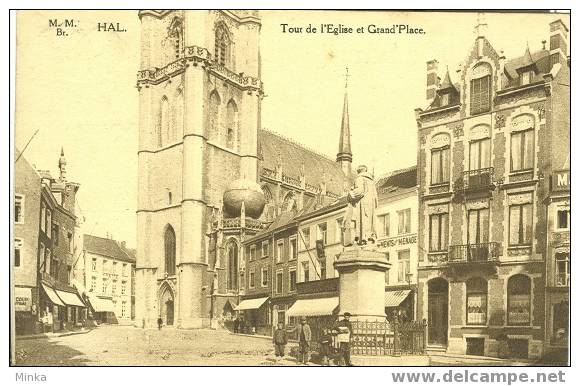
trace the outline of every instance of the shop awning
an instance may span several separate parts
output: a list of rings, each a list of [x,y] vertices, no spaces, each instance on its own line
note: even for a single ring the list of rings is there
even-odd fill
[[[257,309],[261,307],[268,299],[268,297],[263,297],[265,298],[260,298],[243,300],[233,309],[237,311]]]
[[[54,305],[65,306],[65,304],[64,304],[56,293],[54,289],[42,283],[42,287],[44,291],[50,300]]]
[[[396,307],[400,305],[408,296],[410,294],[411,290],[396,290],[394,291],[386,291],[385,294],[385,307]]]
[[[114,308],[112,302],[112,300],[110,299],[99,298],[93,295],[88,297],[88,299],[95,313],[96,312],[114,312]]]
[[[31,288],[27,287],[14,287],[14,291],[15,311],[30,311],[32,306]]]
[[[78,296],[77,294],[58,290],[55,291],[60,298],[66,305],[73,306],[86,307],[85,305],[82,301]]]
[[[288,310],[286,314],[288,316],[321,316],[332,315],[339,305],[339,297],[324,297],[326,298],[306,299],[298,299]]]

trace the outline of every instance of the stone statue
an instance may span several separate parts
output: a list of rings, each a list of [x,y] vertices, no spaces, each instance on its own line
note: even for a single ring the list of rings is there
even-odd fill
[[[372,176],[367,170],[366,166],[362,165],[357,168],[357,176],[353,188],[348,192],[347,197],[348,204],[342,226],[344,230],[344,246],[351,246],[355,242],[359,245],[365,245],[369,242],[374,243],[376,239],[376,210],[378,203],[376,187]]]

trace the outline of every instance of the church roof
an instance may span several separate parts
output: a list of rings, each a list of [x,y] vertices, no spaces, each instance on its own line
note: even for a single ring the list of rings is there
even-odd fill
[[[87,252],[97,254],[108,257],[112,259],[129,262],[130,263],[135,263],[135,256],[131,253],[119,243],[114,240],[86,234],[83,234],[83,247]]]
[[[326,190],[336,194],[342,194],[348,179],[341,170],[340,164],[326,156],[308,148],[290,139],[268,130],[262,129],[258,129],[258,151],[260,160],[259,167],[275,170],[280,159],[283,173],[292,178],[299,179],[303,168],[305,176],[306,183],[318,187],[324,181],[326,184]]]

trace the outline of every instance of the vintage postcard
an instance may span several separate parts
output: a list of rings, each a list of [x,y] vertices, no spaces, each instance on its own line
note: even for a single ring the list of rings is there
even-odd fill
[[[13,172],[10,307],[11,365],[19,366],[568,366],[570,343],[570,14],[549,12],[404,11],[142,10],[25,10],[15,12],[15,109],[11,166]],[[562,375],[557,369],[530,380],[539,383]],[[17,381],[33,381],[33,372],[24,372]]]

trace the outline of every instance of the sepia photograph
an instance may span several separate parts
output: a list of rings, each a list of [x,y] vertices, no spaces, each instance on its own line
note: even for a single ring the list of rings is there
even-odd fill
[[[483,367],[498,366],[570,366],[570,238],[571,72],[569,11],[193,10],[68,10],[12,10],[14,81],[10,151],[10,302],[9,306],[10,366],[396,366]],[[529,373],[530,382],[563,381],[557,368],[545,373]],[[35,381],[31,368],[16,381]],[[412,376],[400,371],[400,383]]]

